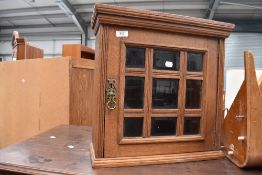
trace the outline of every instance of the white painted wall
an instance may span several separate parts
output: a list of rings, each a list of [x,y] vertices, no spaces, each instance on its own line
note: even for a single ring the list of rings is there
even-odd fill
[[[244,79],[244,70],[242,69],[229,69],[225,72],[226,74],[226,86],[225,91],[226,89],[225,103],[225,107],[229,109],[232,104],[233,101]],[[261,69],[256,71],[257,76],[257,80],[262,74],[262,70]]]

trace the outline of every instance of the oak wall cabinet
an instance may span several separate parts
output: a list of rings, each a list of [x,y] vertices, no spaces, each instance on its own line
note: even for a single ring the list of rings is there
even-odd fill
[[[93,167],[133,166],[138,165],[153,164],[214,159],[224,157],[220,147],[220,139],[223,116],[224,40],[234,28],[232,24],[197,18],[180,16],[163,13],[121,7],[102,4],[97,4],[95,8],[92,20],[92,26],[96,35],[96,43],[95,58],[96,62],[94,98],[93,138],[91,149]]]

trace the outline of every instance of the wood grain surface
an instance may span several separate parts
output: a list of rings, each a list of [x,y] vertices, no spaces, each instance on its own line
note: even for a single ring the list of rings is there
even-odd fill
[[[261,135],[262,125],[262,107],[261,109],[262,103],[261,82],[261,78],[257,81],[255,69],[254,56],[252,52],[246,51],[244,52],[245,72],[245,78],[230,108],[224,121],[224,135],[223,139],[225,148],[225,153],[227,157],[239,167],[245,167],[262,166],[262,145],[261,141],[262,137]]]

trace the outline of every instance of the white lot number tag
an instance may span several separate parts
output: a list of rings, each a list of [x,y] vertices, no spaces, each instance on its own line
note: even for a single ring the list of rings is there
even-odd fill
[[[128,37],[128,31],[116,31],[116,37]]]

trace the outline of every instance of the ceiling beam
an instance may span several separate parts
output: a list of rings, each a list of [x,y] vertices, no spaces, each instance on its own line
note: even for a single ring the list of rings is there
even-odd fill
[[[257,6],[245,4],[237,3],[230,2],[220,1],[220,4],[229,5],[237,6],[250,8],[251,9],[257,9],[262,10],[262,6]]]
[[[43,6],[41,7],[37,7],[31,8],[33,7],[25,8],[12,9],[4,10],[0,10],[0,16],[6,17],[10,15],[19,14],[24,14],[34,12],[48,12],[48,14],[49,14],[54,11],[60,11],[60,8],[57,6]],[[152,0],[148,1],[142,0],[144,1],[132,1],[124,0],[120,1],[118,0],[118,5],[121,5],[129,7],[135,7],[139,6],[141,8],[151,10],[163,10],[161,1]],[[182,4],[172,3],[175,1],[171,0],[165,0],[166,5],[164,9],[167,10],[205,10],[205,5],[196,5]],[[76,4],[72,5],[76,11],[76,12],[80,12],[82,11],[92,13],[95,3],[85,3],[83,4]],[[113,2],[108,2],[108,4],[115,4],[114,0]],[[58,1],[60,0],[55,0]]]
[[[43,28],[58,27],[76,27],[75,24],[71,23],[64,23],[60,24],[46,24],[30,25],[25,25],[9,26],[0,26],[1,31],[2,30],[11,29],[26,29],[39,28]]]
[[[39,19],[46,18],[64,18],[68,17],[63,13],[60,13],[58,14],[50,14],[38,15],[34,15],[18,16],[4,17],[0,17],[0,21],[8,21],[23,20]]]
[[[87,35],[87,24],[85,22],[77,12],[76,10],[68,0],[58,0],[56,1],[57,5],[61,8],[60,9],[64,11],[66,15],[70,17],[82,33]]]
[[[215,12],[217,9],[219,5],[220,1],[221,0],[210,0],[210,2],[208,12],[206,17],[208,18],[206,19],[213,19]]]
[[[26,8],[12,9],[4,10],[0,10],[0,16],[7,16],[9,14],[13,14],[11,15],[15,14],[24,13],[29,13],[38,11],[42,12],[47,11],[47,12],[54,11],[60,11],[60,8],[57,6],[45,6],[43,7]]]

